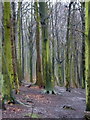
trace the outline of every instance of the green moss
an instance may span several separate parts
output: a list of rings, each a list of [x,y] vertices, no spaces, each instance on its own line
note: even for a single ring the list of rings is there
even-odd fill
[[[3,80],[3,84],[2,91],[3,97],[4,99],[6,95],[7,97],[7,99],[12,99],[11,93],[12,91],[12,87],[14,87],[13,81],[14,81],[13,71],[12,60],[11,45],[11,32],[10,25],[11,19],[10,21],[11,15],[11,13],[10,2],[4,2],[4,35],[3,48],[1,49],[3,49],[2,53],[3,51],[2,62],[2,66]]]
[[[86,35],[85,48],[85,64],[86,70],[85,74],[86,78],[86,110],[89,111],[90,111],[90,2],[86,2],[85,6],[86,8],[86,20],[85,18],[86,22],[85,20],[86,24],[86,28],[85,31],[86,29],[85,33],[86,31]]]
[[[35,8],[36,22],[36,47],[37,53],[36,66],[36,84],[40,86],[44,86],[43,80],[42,77],[42,73],[41,66],[42,68],[41,63],[40,49],[40,18],[38,10],[38,2],[35,2]]]
[[[42,33],[42,57],[43,69],[43,73],[45,84],[45,88],[47,91],[51,91],[53,89],[52,84],[51,70],[51,66],[50,51],[50,43],[48,33],[48,19],[45,19],[43,22],[43,20],[48,14],[47,3],[45,2],[39,2],[40,17],[41,19]]]
[[[39,115],[35,113],[31,114],[32,113],[28,113],[24,115],[24,117],[28,117],[35,118],[40,118],[40,115]]]

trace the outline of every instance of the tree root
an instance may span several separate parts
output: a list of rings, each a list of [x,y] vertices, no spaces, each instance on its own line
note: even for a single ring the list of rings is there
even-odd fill
[[[24,103],[19,100],[15,100],[15,104],[20,104],[27,107],[33,107],[27,103]]]
[[[45,90],[44,93],[47,94],[52,94],[56,95],[56,92],[53,90]]]

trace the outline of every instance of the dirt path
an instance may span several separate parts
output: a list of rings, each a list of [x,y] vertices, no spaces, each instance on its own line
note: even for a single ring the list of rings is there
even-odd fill
[[[84,118],[85,102],[85,90],[79,89],[72,89],[71,92],[67,92],[66,93],[65,88],[61,87],[55,87],[55,91],[56,90],[58,94],[56,95],[52,95],[44,94],[42,90],[37,87],[33,87],[29,88],[22,86],[20,90],[20,94],[18,95],[16,95],[16,99],[20,101],[21,102],[21,106],[20,104],[12,105],[14,104],[8,105],[7,106],[7,110],[5,111],[3,111],[2,117],[5,118],[9,117],[12,118],[20,118],[31,117],[32,115],[32,118]]]

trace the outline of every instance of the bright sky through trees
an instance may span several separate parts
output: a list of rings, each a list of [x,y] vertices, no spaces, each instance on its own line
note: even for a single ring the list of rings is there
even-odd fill
[[[85,2],[86,1],[86,2],[90,1],[90,0],[50,0],[50,1],[54,3],[57,2],[61,2],[59,1],[63,2],[67,3],[65,2],[76,1]],[[36,0],[10,0],[12,2],[16,1],[17,2],[23,1],[24,2],[34,2]],[[8,2],[9,0],[0,0],[0,2]],[[48,0],[37,0],[41,2],[48,1]]]

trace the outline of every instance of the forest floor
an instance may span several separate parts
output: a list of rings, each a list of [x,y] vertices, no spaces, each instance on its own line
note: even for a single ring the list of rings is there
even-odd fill
[[[21,86],[20,90],[20,94],[16,95],[15,96],[18,101],[22,103],[20,104],[14,104],[6,105],[7,110],[2,111],[2,117],[5,118],[80,118],[80,120],[82,120],[84,118],[85,104],[85,90],[79,88],[77,89],[72,89],[71,92],[66,92],[66,91],[64,87],[60,87],[56,86],[55,89],[57,93],[56,95],[52,94],[44,94],[43,90],[36,86],[33,86],[29,88],[25,86]]]

